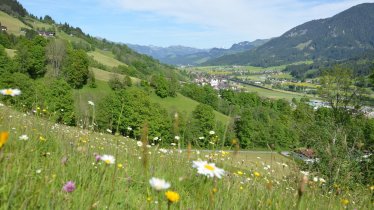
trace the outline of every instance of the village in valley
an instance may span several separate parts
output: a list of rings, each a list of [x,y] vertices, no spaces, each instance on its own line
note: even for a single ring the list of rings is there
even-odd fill
[[[284,66],[266,69],[247,69],[250,67],[242,66],[235,66],[213,66],[205,67],[183,66],[179,66],[179,69],[188,72],[192,82],[201,86],[209,85],[210,86],[217,91],[222,90],[229,90],[248,92],[257,92],[260,96],[262,91],[272,91],[275,96],[279,93],[288,93],[290,96],[301,97],[305,98],[308,104],[313,107],[314,111],[320,108],[331,108],[331,105],[327,102],[320,99],[317,95],[318,94],[319,82],[318,78],[306,79],[302,81],[294,78],[287,72],[284,72]],[[364,105],[359,109],[367,118],[374,118],[374,109],[372,106]],[[349,109],[353,109],[353,107],[346,107]],[[289,100],[291,104],[292,106],[292,100]]]

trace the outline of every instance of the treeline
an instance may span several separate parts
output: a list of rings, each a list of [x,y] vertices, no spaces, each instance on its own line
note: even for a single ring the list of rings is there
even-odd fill
[[[0,36],[0,73],[0,86],[3,88],[18,88],[22,90],[21,96],[12,98],[5,96],[1,96],[0,100],[21,110],[43,115],[47,116],[57,122],[72,125],[76,125],[76,119],[74,111],[73,94],[72,95],[73,88],[81,88],[87,83],[89,75],[88,66],[88,58],[84,51],[73,49],[71,45],[63,40],[53,39],[46,39],[41,36],[36,36],[29,38],[23,36],[17,37],[2,32]],[[3,44],[16,50],[13,58],[8,57]]]
[[[144,79],[154,74],[161,74],[168,78],[177,77],[179,81],[185,78],[181,75],[176,73],[174,67],[164,64],[162,64],[158,61],[146,55],[140,54],[132,50],[126,45],[112,42],[105,39],[101,39],[101,40],[84,33],[79,27],[73,27],[66,23],[58,25],[59,30],[61,30],[70,35],[76,36],[84,40],[86,42],[73,42],[73,46],[78,49],[82,49],[87,51],[91,51],[97,48],[105,51],[109,51],[114,54],[116,59],[126,64],[126,66],[120,66],[111,70],[113,71]]]
[[[303,80],[317,77],[321,75],[322,70],[331,68],[337,65],[343,65],[353,70],[355,76],[366,76],[370,75],[374,65],[373,61],[374,59],[374,53],[368,50],[364,55],[344,61],[331,60],[327,61],[315,61],[310,64],[295,64],[289,65],[282,71],[289,72],[295,78],[299,80]]]
[[[2,0],[0,3],[0,10],[12,15],[15,16],[25,17],[28,13],[24,7],[16,0]]]

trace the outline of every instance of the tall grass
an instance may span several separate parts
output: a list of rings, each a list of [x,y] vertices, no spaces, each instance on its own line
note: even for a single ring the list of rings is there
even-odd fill
[[[247,157],[218,151],[214,153],[191,150],[189,161],[185,151],[179,152],[174,146],[163,150],[157,146],[139,147],[135,140],[119,136],[115,136],[51,123],[30,114],[18,113],[7,107],[0,106],[0,131],[6,131],[10,133],[9,139],[2,149],[0,159],[0,209],[159,209],[167,209],[168,203],[163,192],[156,192],[149,184],[149,178],[156,177],[164,179],[171,183],[171,190],[177,192],[180,196],[179,202],[170,205],[170,209],[346,209],[373,209],[372,192],[368,186],[358,186],[354,189],[346,189],[342,186],[329,187],[323,182],[313,180],[316,175],[309,175],[309,180],[305,182],[302,195],[298,194],[302,176],[298,168],[290,161],[280,158],[273,159],[270,155],[262,154],[257,158],[251,156]],[[192,160],[200,159],[212,161],[226,172],[222,179],[212,179],[199,174],[192,166]],[[115,164],[107,164],[102,161],[96,161],[95,155],[112,154],[116,159]],[[65,192],[62,187],[69,181],[74,181],[76,188],[73,192]],[[23,133],[28,136],[29,140],[18,140]],[[147,155],[147,167],[144,168],[143,159]],[[143,143],[148,142],[143,138]]]

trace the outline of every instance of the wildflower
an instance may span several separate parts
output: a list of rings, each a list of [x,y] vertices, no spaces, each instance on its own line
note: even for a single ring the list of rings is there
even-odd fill
[[[7,142],[9,136],[9,132],[3,131],[4,132],[0,132],[0,149],[1,149],[3,145]]]
[[[29,137],[28,136],[24,134],[25,135],[21,135],[19,138],[19,140],[25,140],[25,141],[29,139]]]
[[[213,131],[209,131],[210,136],[211,135],[214,135],[215,133],[215,131],[211,130]]]
[[[75,183],[72,181],[68,181],[63,187],[63,189],[64,191],[69,193],[73,192],[76,188]]]
[[[213,188],[212,191],[214,193],[218,192],[218,189],[217,188]]]
[[[137,146],[142,147],[143,145],[144,144],[140,141],[137,141]]]
[[[151,202],[152,201],[152,197],[147,197],[147,202]]]
[[[176,144],[175,143],[171,143],[171,146],[176,146]]]
[[[103,155],[102,157],[101,155],[101,160],[105,162],[107,164],[114,164],[115,163],[115,159],[114,156],[110,155]]]
[[[112,130],[111,129],[107,129],[105,130],[109,133],[112,133]]]
[[[153,140],[156,141],[158,140],[158,137],[154,137]]]
[[[175,136],[175,140],[179,141],[180,139],[180,137],[179,136]]]
[[[121,169],[122,167],[123,169],[123,164],[119,163],[118,165],[117,163],[117,168]]]
[[[99,162],[101,160],[101,156],[96,154],[95,157],[96,162]]]
[[[167,191],[165,194],[166,197],[170,203],[174,203],[179,201],[180,200],[180,196],[177,192],[171,191]]]
[[[36,172],[38,174],[39,174],[43,171],[41,169],[37,169]]]
[[[259,172],[257,172],[257,171],[253,173],[255,177],[260,177],[261,176]]]
[[[0,93],[3,95],[13,96],[12,97],[22,94],[20,93],[22,92],[18,89],[2,89],[1,91],[0,89]]]
[[[131,131],[133,129],[129,126],[128,125],[127,130]]]
[[[202,140],[205,138],[202,136],[197,139]]]
[[[343,205],[348,205],[349,204],[349,200],[345,198],[346,199],[342,199],[341,202]]]
[[[318,182],[318,177],[314,177],[313,180],[314,182]]]
[[[40,136],[39,139],[41,141],[47,141],[45,140],[47,139],[42,136]]]
[[[170,183],[166,182],[165,180],[153,177],[149,180],[149,182],[150,184],[152,188],[153,188],[157,191],[159,191],[167,189],[171,186]]]
[[[374,191],[374,185],[372,185],[371,187],[370,185],[370,190],[373,191]]]
[[[220,179],[225,172],[224,170],[217,167],[216,167],[214,163],[207,163],[207,161],[193,161],[193,168],[197,168],[199,174],[202,174],[209,177],[216,177]]]
[[[160,148],[159,151],[165,154],[169,151],[166,149]]]
[[[69,157],[65,156],[61,159],[61,163],[64,165],[66,165],[68,160],[68,158]]]
[[[307,171],[300,171],[300,173],[306,176],[310,175],[309,174],[309,172]]]
[[[245,174],[241,171],[237,171],[237,174],[241,176],[241,175]]]
[[[93,103],[95,102],[90,101],[88,101],[88,104],[92,106],[96,105]]]

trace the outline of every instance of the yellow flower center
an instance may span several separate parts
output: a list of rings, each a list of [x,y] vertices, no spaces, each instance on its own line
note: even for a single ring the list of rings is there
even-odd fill
[[[5,91],[5,95],[10,95],[14,92],[10,89],[6,89]]]
[[[211,171],[215,170],[214,169],[214,167],[210,165],[207,164],[203,167]]]
[[[106,165],[107,164],[110,164],[110,160],[105,160]]]

